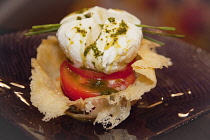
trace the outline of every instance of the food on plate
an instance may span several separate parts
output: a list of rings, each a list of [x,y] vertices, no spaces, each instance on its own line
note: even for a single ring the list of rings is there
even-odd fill
[[[170,59],[156,53],[156,49],[161,43],[153,39],[143,36],[142,27],[146,27],[157,28],[152,26],[142,25],[139,19],[126,11],[114,9],[107,9],[96,7],[85,9],[72,13],[61,20],[60,24],[55,24],[39,26],[35,26],[25,35],[30,35],[42,33],[50,31],[57,31],[56,36],[52,35],[42,41],[40,45],[37,49],[37,57],[32,59],[31,94],[31,102],[39,111],[45,115],[42,121],[48,121],[51,119],[64,115],[68,115],[78,119],[87,120],[92,120],[96,123],[102,124],[105,129],[111,129],[119,124],[129,116],[131,107],[133,103],[139,100],[144,93],[148,92],[155,87],[157,82],[155,74],[155,69],[166,67],[172,65]],[[166,28],[170,30],[174,28]]]

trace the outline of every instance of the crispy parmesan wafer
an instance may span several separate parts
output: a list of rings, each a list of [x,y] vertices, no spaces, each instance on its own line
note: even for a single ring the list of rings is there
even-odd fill
[[[112,129],[128,117],[130,113],[131,106],[133,101],[139,100],[144,93],[148,92],[155,87],[157,82],[154,69],[166,67],[172,65],[170,59],[156,53],[154,48],[159,47],[156,43],[143,39],[138,54],[139,60],[132,64],[132,66],[138,77],[132,85],[131,85],[125,90],[109,95],[105,95],[84,99],[86,100],[80,99],[73,101],[69,100],[63,93],[60,86],[59,72],[59,68],[63,60],[67,59],[66,58],[58,44],[57,38],[54,36],[50,36],[45,40],[43,40],[41,44],[37,50],[37,58],[32,58],[32,63],[31,90],[31,100],[34,106],[38,108],[39,111],[45,115],[42,121],[49,121],[50,119],[58,117],[64,115],[69,115],[75,118],[86,119],[94,119],[94,124],[98,123],[102,124],[105,129]]]

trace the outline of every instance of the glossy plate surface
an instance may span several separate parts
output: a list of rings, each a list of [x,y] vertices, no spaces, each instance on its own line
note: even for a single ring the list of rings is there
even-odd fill
[[[100,139],[104,140],[113,139],[142,139],[151,138],[160,134],[166,133],[203,115],[207,114],[210,110],[210,54],[201,49],[196,48],[177,39],[162,37],[154,37],[157,39],[163,41],[166,45],[158,49],[159,53],[171,58],[173,62],[173,66],[156,71],[158,82],[157,87],[144,95],[142,100],[141,100],[132,108],[130,116],[118,126],[109,131],[104,131],[100,125],[95,126],[90,123],[86,123],[75,120],[68,116],[64,116],[54,119],[47,123],[42,121],[43,116],[36,108],[31,105],[30,96],[29,78],[31,74],[31,68],[30,64],[31,58],[36,56],[36,48],[41,43],[41,39],[46,38],[47,35],[41,35],[26,37],[22,34],[25,32],[17,32],[0,36],[0,113],[1,117],[15,125],[15,129],[20,130],[23,134],[27,134],[27,139]]]

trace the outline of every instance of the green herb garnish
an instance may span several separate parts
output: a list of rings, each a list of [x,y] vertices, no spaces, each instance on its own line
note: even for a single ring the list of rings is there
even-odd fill
[[[111,30],[105,29],[106,33],[108,33],[112,32],[113,33],[109,36],[113,38],[113,44],[112,42],[113,45],[117,42],[119,34],[120,35],[126,34],[126,33],[128,29],[128,25],[122,20],[121,19],[121,23],[120,23],[118,28],[115,28]],[[110,45],[108,45],[104,48],[106,49],[110,48],[108,46]]]
[[[84,56],[88,56],[87,55],[92,48],[91,44],[90,46],[87,47],[84,52]]]
[[[141,24],[142,25],[135,25],[138,27],[153,28],[163,30],[177,30],[173,27],[158,27],[145,25]]]
[[[128,27],[126,23],[122,20],[118,28],[117,28],[115,33],[110,35],[112,36],[110,37],[116,37],[118,35],[126,34],[127,30]]]
[[[111,17],[108,18],[108,19],[110,23],[115,22],[115,18]]]
[[[47,24],[45,25],[40,25],[32,26],[32,29],[36,29],[45,28],[56,28],[57,27],[58,28],[62,25],[60,24]]]
[[[100,27],[103,28],[104,24],[99,24]]]
[[[32,29],[29,30],[29,32],[25,33],[26,36],[35,35],[44,33],[53,32],[57,31],[58,29],[61,25],[62,24],[47,24],[45,25],[40,25],[32,26]]]
[[[154,39],[146,36],[142,37],[144,38],[151,41],[156,43],[160,45],[164,45],[164,43]]]
[[[83,19],[79,16],[77,16],[76,20],[81,20]]]
[[[170,34],[159,33],[145,30],[142,30],[142,32],[147,33],[158,35],[165,36],[174,37],[179,38],[186,37],[184,35]]]
[[[86,56],[91,49],[93,50],[95,58],[98,58],[96,57],[100,56],[104,54],[97,48],[96,43],[95,41],[94,43],[87,47],[84,52],[84,56]]]
[[[79,27],[75,27],[75,28],[77,31],[77,33],[81,33],[83,37],[85,37],[87,33],[87,31],[83,29],[82,29]]]
[[[91,18],[91,13],[90,12],[84,15],[86,19],[87,18]]]
[[[48,24],[44,25],[40,25],[32,26],[32,29],[28,30],[30,31],[24,34],[27,36],[34,35],[45,33],[54,32],[58,30],[61,25],[62,24]],[[167,34],[155,32],[154,31],[142,30],[145,33],[153,34],[157,35],[173,37],[180,38],[186,37],[183,35],[171,34]],[[137,27],[148,28],[152,28],[162,30],[177,30],[173,27],[158,27],[145,25],[141,24],[142,25],[136,25]],[[121,34],[125,32],[126,32],[126,27],[127,29],[125,22],[121,22],[120,27],[117,33]],[[152,38],[144,36],[144,38],[156,43],[161,44],[159,45],[164,45],[164,43],[156,40]],[[83,34],[83,36],[85,36],[87,32],[79,29],[77,27],[77,31]],[[115,18],[110,17],[110,18],[107,19],[111,22],[115,22]],[[99,26],[103,28],[104,25],[103,24],[99,24]],[[86,54],[90,51],[87,49],[85,54]],[[87,18],[89,17],[89,14],[86,14]],[[80,19],[79,17],[78,19]]]

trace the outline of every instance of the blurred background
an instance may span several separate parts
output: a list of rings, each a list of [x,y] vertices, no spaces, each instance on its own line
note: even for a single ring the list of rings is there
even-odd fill
[[[0,0],[0,34],[21,30],[28,29],[33,25],[45,24],[54,23],[58,23],[63,17],[72,12],[79,9],[91,7],[98,5],[107,8],[116,8],[125,10],[133,14],[139,18],[143,24],[158,26],[172,26],[177,28],[175,33],[179,34],[183,34],[187,36],[182,40],[184,40],[194,45],[202,48],[210,52],[210,35],[209,37],[210,29],[210,0]]]

